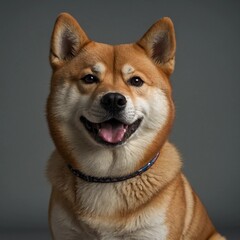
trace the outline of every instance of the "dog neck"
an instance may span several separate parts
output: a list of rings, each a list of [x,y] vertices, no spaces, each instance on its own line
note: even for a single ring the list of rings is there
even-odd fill
[[[174,179],[181,170],[181,161],[178,152],[172,144],[166,142],[162,148],[157,160],[145,173],[138,176],[139,177],[132,178],[127,181],[117,182],[117,189],[115,184],[95,184],[84,181],[74,176],[69,170],[66,165],[66,159],[62,158],[58,151],[54,152],[48,164],[48,177],[55,189],[64,193],[64,195],[69,201],[74,202],[81,202],[81,204],[85,204],[84,208],[88,209],[89,212],[95,211],[98,214],[112,214],[112,212],[116,211],[118,204],[115,202],[108,201],[109,191],[112,194],[114,199],[118,199],[118,191],[120,191],[124,196],[127,195],[128,202],[123,207],[128,213],[130,209],[135,209],[142,204],[150,199],[156,191],[160,191]],[[139,199],[137,199],[138,193],[129,195],[129,191],[134,193],[139,190],[143,196]],[[116,170],[120,165],[115,164],[112,168],[114,171],[114,175],[116,174]],[[103,175],[103,171],[96,171],[103,176],[109,176],[110,170],[109,170],[108,174]],[[91,203],[88,196],[95,196]],[[126,171],[122,171],[118,176],[123,176]],[[130,159],[123,159],[127,166],[127,160],[130,161]],[[97,186],[100,191],[95,191]],[[77,190],[81,188],[81,192]],[[135,169],[138,169],[135,164]],[[94,153],[92,157],[96,156]],[[152,188],[155,188],[154,192]],[[99,158],[102,160],[106,160]],[[83,171],[81,167],[81,171]]]
[[[77,177],[81,178],[83,180],[88,182],[103,183],[112,183],[124,181],[137,176],[140,175],[145,172],[155,163],[158,158],[159,154],[159,151],[148,163],[136,171],[130,174],[118,177],[98,177],[87,175],[77,169],[75,169],[69,164],[68,163],[68,167],[73,174],[74,175]]]

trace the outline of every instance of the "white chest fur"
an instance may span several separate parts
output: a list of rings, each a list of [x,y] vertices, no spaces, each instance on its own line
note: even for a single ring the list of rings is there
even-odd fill
[[[163,210],[159,209],[155,209],[155,211],[150,211],[141,213],[133,218],[129,219],[125,224],[115,222],[102,219],[91,219],[85,218],[77,220],[61,203],[55,202],[51,210],[51,224],[54,237],[54,240],[67,240],[65,239],[74,240],[118,240],[122,239],[127,240],[163,240],[167,239],[168,229],[165,223],[165,214]]]

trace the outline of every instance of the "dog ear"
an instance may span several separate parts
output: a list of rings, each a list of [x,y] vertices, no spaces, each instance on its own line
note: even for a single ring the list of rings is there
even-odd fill
[[[61,66],[68,61],[77,55],[83,45],[90,41],[85,33],[81,28],[76,20],[72,16],[67,13],[61,13],[56,20],[54,28],[51,39],[50,56],[50,62],[53,69],[57,68]]]
[[[148,55],[153,59],[155,63],[159,65],[166,74],[169,75],[173,72],[175,63],[175,59],[176,43],[174,27],[172,22],[170,18],[166,17],[161,19],[153,25],[151,27],[140,40],[140,41],[137,42],[140,46],[144,48]]]

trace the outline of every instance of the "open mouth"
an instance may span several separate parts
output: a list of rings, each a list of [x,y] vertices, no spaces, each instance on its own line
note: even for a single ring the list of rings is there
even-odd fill
[[[82,116],[81,115],[80,119],[86,129],[95,140],[100,143],[113,146],[122,144],[123,143],[137,130],[142,120],[143,119],[138,119],[133,123],[129,125],[125,124],[114,118],[111,119],[107,121],[100,123],[95,123],[91,122],[84,117]]]

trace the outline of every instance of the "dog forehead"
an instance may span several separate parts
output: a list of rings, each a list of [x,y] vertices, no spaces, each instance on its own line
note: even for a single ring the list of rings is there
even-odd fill
[[[102,72],[107,69],[115,69],[123,74],[129,74],[134,72],[135,66],[141,65],[145,63],[149,60],[143,52],[142,49],[136,47],[135,44],[128,44],[114,45],[116,46],[96,42],[92,42],[87,45],[83,52],[82,56],[86,62],[90,65],[94,71],[98,72]]]
[[[123,45],[118,45],[114,47],[114,54],[115,58],[114,65],[115,63],[115,68],[124,75],[128,75],[132,74],[136,71],[144,71],[148,68],[155,68],[154,64],[146,54],[142,48],[141,48],[136,44],[121,44]]]
[[[93,71],[97,73],[101,73],[105,71],[106,69],[107,68],[112,67],[114,59],[114,51],[113,46],[106,44],[94,42],[90,42],[88,45],[83,48],[79,55],[78,60],[78,61],[81,65],[83,62],[85,66],[91,67]]]

